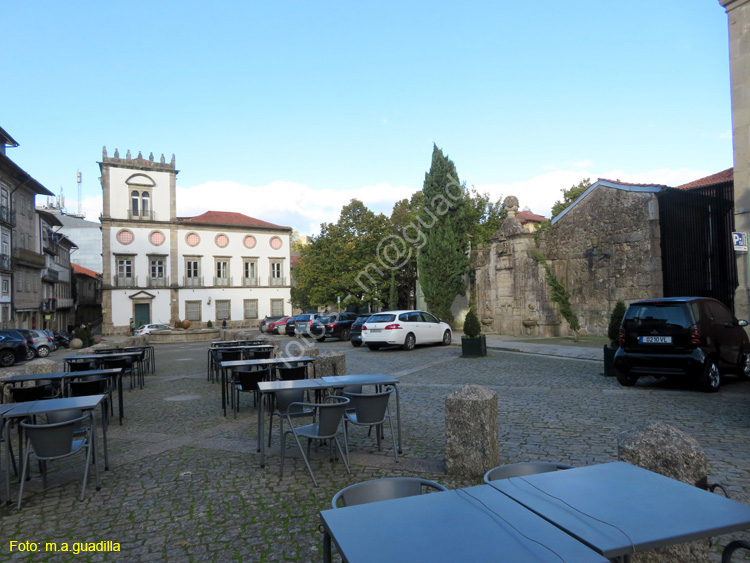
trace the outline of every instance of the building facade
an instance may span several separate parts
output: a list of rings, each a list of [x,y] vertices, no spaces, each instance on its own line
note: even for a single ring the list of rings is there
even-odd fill
[[[272,224],[239,213],[208,211],[196,217],[176,217],[176,171],[174,155],[168,164],[163,157],[157,163],[151,155],[147,160],[141,156],[120,158],[117,150],[110,158],[105,147],[100,165],[103,194],[102,231],[102,307],[104,334],[128,334],[131,318],[138,325],[154,322],[174,325],[177,320],[189,320],[192,328],[221,324],[226,319],[228,327],[252,327],[266,316],[290,314],[290,242],[291,228]]]
[[[52,214],[37,209],[37,214],[39,221],[39,236],[45,263],[41,278],[42,282],[42,299],[41,303],[42,327],[53,330],[65,331],[68,324],[74,320],[74,308],[70,253],[78,248],[68,237],[57,231],[61,226],[60,221]]]

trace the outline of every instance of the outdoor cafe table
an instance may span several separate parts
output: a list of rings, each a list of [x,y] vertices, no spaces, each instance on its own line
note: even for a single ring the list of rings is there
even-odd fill
[[[399,381],[392,377],[381,374],[355,374],[339,376],[328,376],[323,378],[280,381],[270,381],[257,383],[261,394],[272,393],[283,390],[320,390],[330,388],[337,389],[352,385],[392,385],[396,393],[396,403],[398,434],[398,451],[402,454],[401,439],[400,403],[397,385]],[[261,468],[265,466],[264,414],[264,402],[261,397],[258,412],[258,450],[261,454],[260,459]]]
[[[106,369],[90,370],[74,372],[62,372],[38,374],[29,374],[12,376],[0,382],[0,403],[4,394],[4,385],[9,384],[22,383],[28,381],[39,381],[41,380],[60,381],[63,394],[66,395],[65,388],[68,380],[92,376],[105,376],[116,381],[118,394],[118,406],[119,424],[122,425],[123,415],[122,368],[110,368]]]
[[[96,452],[96,408],[104,398],[104,394],[53,399],[4,404],[0,410],[0,416],[7,421],[13,418],[24,418],[62,410],[77,409],[89,412],[92,422],[92,443],[93,451]],[[5,465],[6,473],[6,502],[10,503],[10,455],[5,451],[6,461]],[[102,420],[102,429],[105,470],[108,470],[108,456],[106,426]],[[10,443],[10,434],[9,430],[10,424],[5,423],[4,427],[6,444]],[[98,481],[98,457],[94,456],[95,466]],[[0,451],[1,456],[7,448],[3,447]]]
[[[343,560],[352,563],[398,561],[429,561],[433,563],[453,563],[461,561],[503,563],[558,563],[562,561],[580,563],[606,563],[606,559],[542,518],[487,485],[440,492],[321,511],[320,515],[325,531],[323,548],[325,561],[330,561],[330,538],[334,539]]]
[[[541,474],[493,481],[490,485],[529,510],[550,522],[612,561],[628,561],[630,554],[750,528],[750,507],[724,497],[623,462],[615,462]]]
[[[259,367],[274,366],[282,364],[296,364],[301,362],[307,364],[314,361],[314,358],[305,356],[299,357],[275,358],[225,361],[220,363],[221,371],[222,407],[225,417],[226,415],[226,406],[227,402],[226,391],[227,379],[226,375],[227,369],[245,367]]]
[[[252,351],[273,350],[274,346],[267,344],[232,344],[232,345],[217,347],[219,346],[214,346],[208,349],[208,357],[207,366],[209,378],[212,382],[215,380],[213,376],[215,368],[215,364],[214,360],[216,352],[233,351],[241,351],[243,356],[245,356],[244,351]]]
[[[75,363],[95,362],[98,366],[103,361],[120,358],[141,356],[144,351],[129,351],[124,352],[101,354],[75,355],[64,357],[64,367],[65,371],[69,371],[70,364]]]

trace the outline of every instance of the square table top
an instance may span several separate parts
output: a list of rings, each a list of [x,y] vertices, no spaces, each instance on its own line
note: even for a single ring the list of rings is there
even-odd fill
[[[605,557],[610,558],[750,528],[750,507],[724,497],[624,462],[615,462],[560,471],[492,481],[491,486],[567,532]]]
[[[35,415],[62,410],[73,409],[90,410],[97,406],[103,399],[106,395],[101,394],[97,395],[90,395],[78,397],[61,398],[14,403],[15,407],[1,414],[3,417],[10,418]]]
[[[75,372],[60,372],[37,374],[28,374],[16,375],[9,377],[4,380],[0,381],[0,384],[19,382],[34,381],[49,379],[58,379],[80,377],[95,375],[114,375],[121,372],[123,368],[106,368],[108,369],[87,370]]]
[[[465,488],[321,511],[321,520],[349,563],[391,561],[424,561],[453,563],[461,561],[504,563],[573,561],[577,563],[602,562],[608,561],[567,534],[488,485]]]
[[[139,351],[127,351],[114,353],[98,354],[74,355],[68,356],[64,358],[65,361],[76,360],[92,360],[109,358],[113,358],[133,356],[137,356],[142,354],[143,350]]]
[[[349,375],[330,376],[322,377],[321,380],[325,382],[330,386],[340,387],[354,385],[394,385],[399,383],[399,380],[383,374],[347,374]]]
[[[265,359],[259,359],[237,360],[220,362],[221,368],[261,365],[270,365],[286,363],[309,362],[315,361],[313,357],[300,356],[302,357],[271,358]]]

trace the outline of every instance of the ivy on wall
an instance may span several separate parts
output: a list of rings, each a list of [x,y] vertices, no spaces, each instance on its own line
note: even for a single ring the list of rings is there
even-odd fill
[[[542,265],[545,270],[545,279],[551,290],[551,300],[559,305],[561,314],[573,331],[575,340],[577,341],[577,334],[580,327],[577,315],[573,311],[570,302],[570,294],[558,279],[552,271],[544,256],[538,251],[529,251],[529,256]]]

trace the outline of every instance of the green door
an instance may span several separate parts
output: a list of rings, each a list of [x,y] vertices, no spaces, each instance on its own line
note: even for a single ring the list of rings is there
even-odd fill
[[[146,303],[141,304],[135,304],[134,309],[135,318],[134,319],[136,328],[137,328],[145,324],[151,323],[150,312],[150,304]]]

